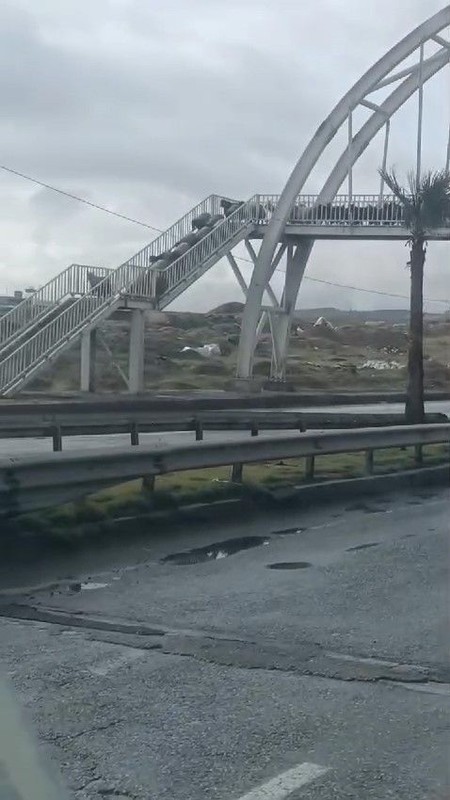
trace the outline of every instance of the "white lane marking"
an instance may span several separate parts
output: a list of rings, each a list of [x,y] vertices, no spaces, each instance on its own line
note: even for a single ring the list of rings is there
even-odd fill
[[[239,800],[282,800],[298,789],[310,783],[327,772],[329,768],[313,763],[305,762],[281,774],[264,784],[252,790],[248,793],[240,797]]]

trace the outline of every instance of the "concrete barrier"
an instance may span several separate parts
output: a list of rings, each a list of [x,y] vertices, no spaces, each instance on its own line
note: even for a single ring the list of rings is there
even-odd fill
[[[302,457],[313,459],[321,455],[366,451],[366,462],[368,474],[373,460],[368,456],[378,449],[415,446],[418,461],[420,461],[422,446],[450,442],[450,424],[414,426],[399,426],[303,434],[272,438],[250,438],[246,440],[228,440],[217,443],[200,442],[180,447],[160,446],[157,442],[137,448],[98,449],[87,452],[54,453],[37,456],[0,459],[0,514],[10,516],[81,498],[98,490],[144,476],[154,476],[180,471],[228,465],[236,465]]]

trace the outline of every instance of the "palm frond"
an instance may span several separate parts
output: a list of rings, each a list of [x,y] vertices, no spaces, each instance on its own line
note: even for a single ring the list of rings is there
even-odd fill
[[[421,212],[423,221],[423,227],[425,231],[442,226],[448,220],[450,220],[450,174],[445,171],[429,171],[421,177],[418,189],[421,198],[422,204]]]
[[[389,170],[381,169],[380,168],[379,173],[383,180],[391,191],[399,201],[404,205],[408,204],[410,199],[405,189],[401,185],[398,180],[394,169]]]
[[[442,225],[450,220],[450,173],[444,170],[438,171],[429,170],[422,175],[419,180],[414,172],[409,172],[407,178],[408,191],[400,184],[394,171],[380,170],[380,174],[385,182],[404,209],[404,225],[409,229],[412,240],[418,236],[425,237],[427,232]]]

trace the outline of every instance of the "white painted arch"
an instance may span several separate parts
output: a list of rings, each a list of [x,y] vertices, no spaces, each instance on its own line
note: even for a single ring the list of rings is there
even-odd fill
[[[438,35],[450,25],[450,3],[437,13],[416,28],[393,47],[363,75],[343,97],[319,127],[300,157],[283,190],[266,232],[256,261],[248,291],[242,323],[238,357],[237,378],[246,379],[251,377],[257,327],[265,289],[270,278],[273,258],[278,244],[283,236],[284,230],[297,196],[301,193],[306,181],[323,153],[342,126],[346,124],[353,110],[360,104],[372,109],[372,115],[351,140],[334,167],[324,185],[319,198],[321,202],[331,202],[353,165],[388,119],[429,79],[450,62],[450,49],[448,41]],[[441,49],[430,58],[414,67],[407,67],[393,76],[393,71],[429,41],[442,45]],[[378,107],[366,97],[383,86],[404,79]],[[304,248],[304,263],[297,265],[301,273],[297,288],[297,293],[313,244],[312,239],[309,247]],[[287,299],[291,314],[295,304],[296,296]],[[286,351],[286,341],[277,344],[279,349]],[[284,337],[288,336],[289,324],[284,324]]]

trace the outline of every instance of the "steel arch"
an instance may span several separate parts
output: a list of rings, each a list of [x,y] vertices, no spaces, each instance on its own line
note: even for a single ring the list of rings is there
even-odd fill
[[[351,141],[351,152],[347,147],[327,179],[320,194],[320,199],[328,202],[332,200],[350,169],[383,125],[409,98],[419,88],[419,81],[425,82],[450,61],[450,48],[447,42],[439,37],[439,33],[450,24],[450,5],[446,5],[443,9],[417,27],[393,47],[366,72],[343,97],[319,127],[300,157],[285,186],[262,242],[249,287],[243,316],[238,356],[237,377],[243,379],[251,378],[253,357],[256,341],[256,332],[265,288],[270,278],[271,265],[278,242],[282,239],[285,227],[295,200],[322,154],[355,108],[360,104],[373,108],[374,113]],[[406,78],[380,106],[365,102],[368,95],[389,83],[389,77],[394,69],[425,43],[431,40],[443,45],[442,49],[425,63],[419,77],[419,67],[411,67],[397,75],[397,79]],[[305,250],[297,292],[313,245],[313,240]],[[289,325],[283,325],[285,337],[288,333]],[[296,295],[289,303],[290,307],[295,306]],[[283,343],[278,342],[278,349],[283,351]]]

